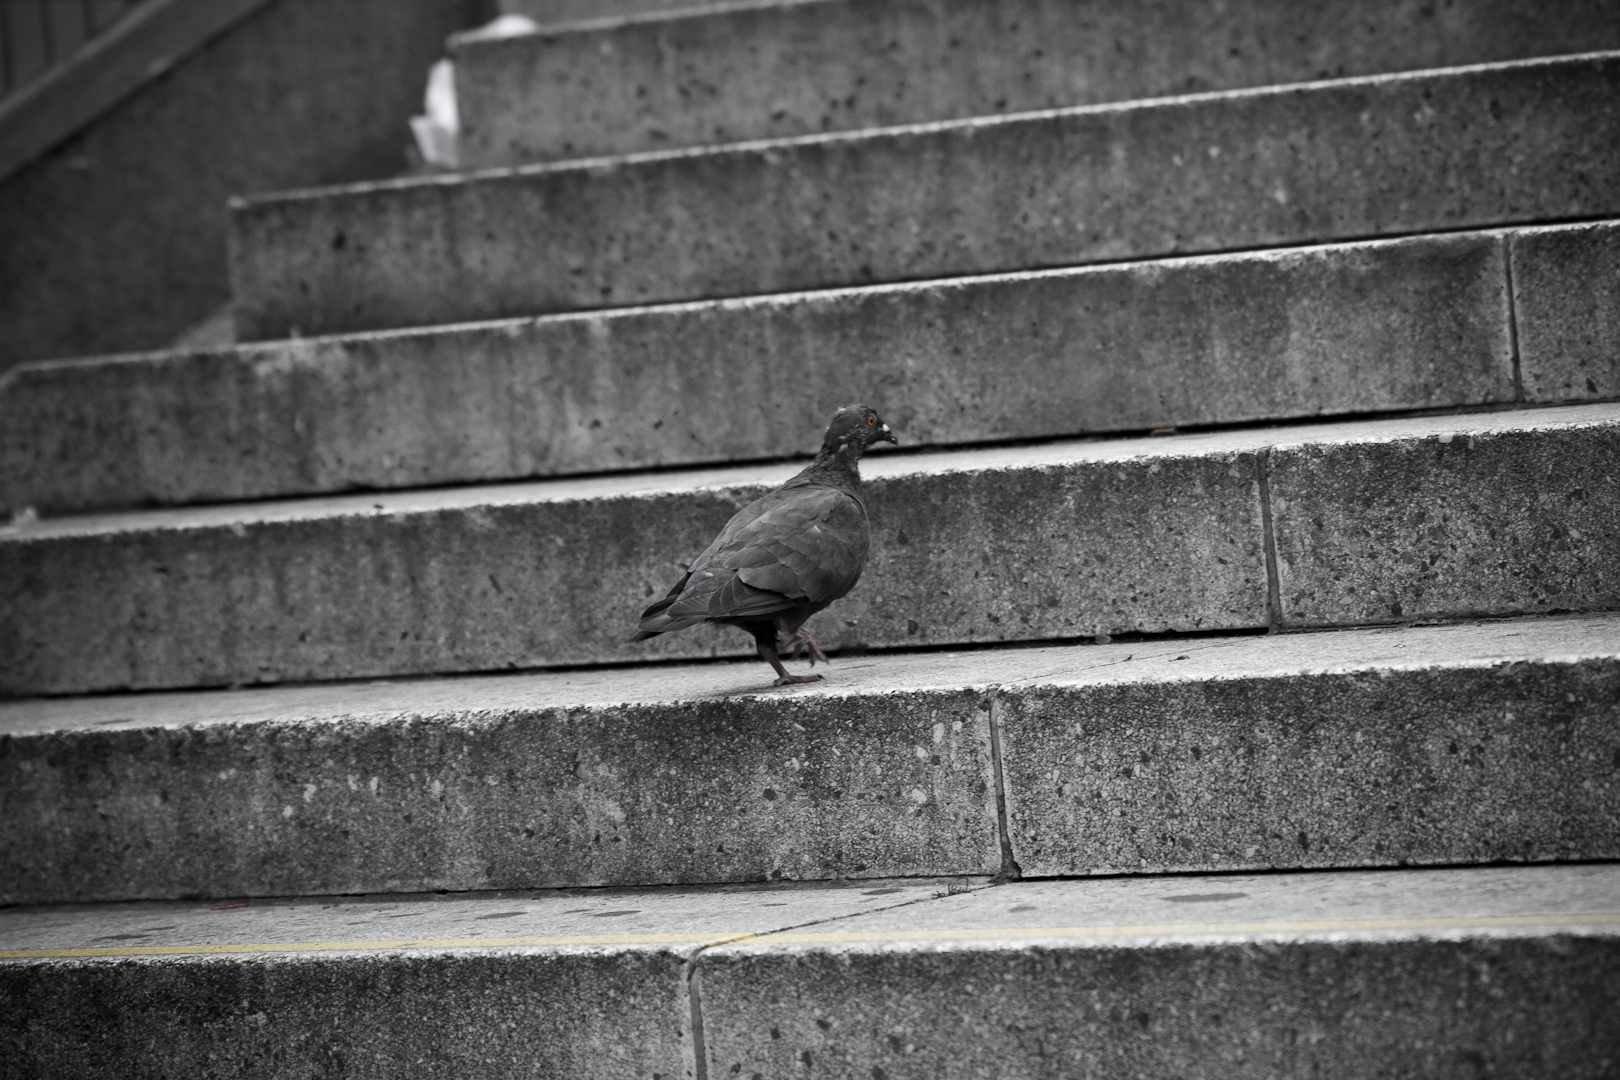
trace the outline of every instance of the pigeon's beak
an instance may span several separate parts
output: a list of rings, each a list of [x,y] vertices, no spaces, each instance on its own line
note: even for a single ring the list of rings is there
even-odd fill
[[[898,446],[898,440],[887,424],[881,425],[880,432],[874,441],[885,441]]]

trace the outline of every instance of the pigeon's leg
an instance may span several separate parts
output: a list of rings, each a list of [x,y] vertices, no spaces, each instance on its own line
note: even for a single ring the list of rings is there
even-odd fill
[[[761,637],[756,639],[758,652],[762,659],[772,666],[778,675],[775,685],[784,685],[817,681],[822,679],[821,674],[815,674],[796,676],[788,673],[771,644]]]
[[[806,629],[801,627],[784,643],[784,651],[790,656],[796,657],[804,655],[807,651],[812,668],[818,660],[826,663],[828,659],[813,637]]]

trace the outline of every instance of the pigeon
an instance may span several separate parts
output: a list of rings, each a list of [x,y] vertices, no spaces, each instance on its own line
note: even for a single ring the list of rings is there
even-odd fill
[[[790,675],[778,653],[807,652],[811,665],[827,657],[803,625],[809,617],[852,591],[861,575],[869,548],[869,524],[857,465],[868,445],[879,440],[898,445],[898,439],[870,406],[854,405],[837,410],[828,426],[818,455],[806,468],[772,492],[740,509],[665,596],[644,610],[632,643],[707,621],[740,627],[755,637],[758,653],[777,672],[777,686],[820,680],[821,674]]]

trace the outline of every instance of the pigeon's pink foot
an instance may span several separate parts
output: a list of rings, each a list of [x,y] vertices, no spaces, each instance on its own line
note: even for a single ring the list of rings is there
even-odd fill
[[[818,661],[827,662],[827,657],[809,632],[802,627],[784,644],[784,649],[787,655],[797,658],[802,658],[807,653],[812,667]]]
[[[820,674],[796,675],[784,674],[776,679],[773,685],[778,686],[819,681],[824,677]]]
[[[797,676],[788,673],[774,650],[767,645],[764,640],[759,640],[756,645],[760,656],[769,663],[776,672],[778,677],[774,684],[778,686],[818,681],[822,679],[822,675],[816,674]]]

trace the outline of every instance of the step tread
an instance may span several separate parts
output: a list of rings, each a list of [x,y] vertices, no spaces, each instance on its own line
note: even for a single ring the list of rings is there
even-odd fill
[[[703,946],[745,934],[760,934],[927,899],[949,883],[983,886],[987,879],[951,878],[639,889],[598,889],[229,900],[159,901],[14,907],[0,911],[0,961],[73,956],[233,955],[409,949],[566,949],[579,946],[643,948],[689,956]]]
[[[19,906],[0,911],[0,961],[192,955],[232,956],[393,951],[640,949],[717,957],[787,946],[830,950],[903,948],[917,942],[935,949],[1024,949],[1032,942],[1084,944],[1102,939],[1126,948],[1176,940],[1343,940],[1345,935],[1412,938],[1439,935],[1545,934],[1578,928],[1586,933],[1620,936],[1620,863],[1235,875],[1154,875],[1101,879],[1022,881],[991,887],[985,878],[893,879],[785,885],[256,899],[225,908],[208,901]]]
[[[1042,443],[912,452],[879,447],[860,463],[862,478],[868,483],[956,473],[1034,470],[1076,465],[1230,457],[1265,450],[1397,443],[1403,441],[1607,427],[1620,421],[1620,403],[1603,402],[1428,416],[1389,417],[1117,438],[1060,439]],[[0,543],[37,543],[56,539],[155,530],[188,530],[354,517],[431,514],[540,503],[606,500],[775,486],[803,467],[802,461],[788,464],[736,465],[422,489],[333,495],[258,502],[218,504],[76,514],[0,526]]]
[[[824,682],[773,688],[770,671],[757,661],[665,664],[577,670],[193,691],[0,700],[0,735],[19,737],[93,729],[179,728],[283,722],[318,723],[369,718],[378,722],[523,710],[565,710],[678,705],[705,700],[755,701],[877,698],[921,692],[952,692],[990,687],[1087,686],[1221,680],[1501,664],[1529,660],[1559,663],[1594,658],[1620,658],[1620,612],[1423,626],[1364,628],[1285,634],[1152,639],[1114,643],[900,653],[832,658]]]

